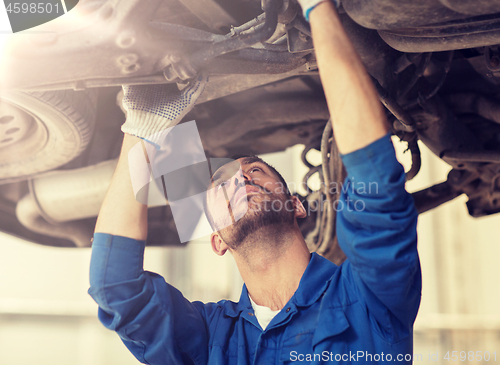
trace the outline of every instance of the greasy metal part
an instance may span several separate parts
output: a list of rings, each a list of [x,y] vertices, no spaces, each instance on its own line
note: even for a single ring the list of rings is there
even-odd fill
[[[447,202],[465,193],[469,198],[467,205],[470,215],[474,217],[479,217],[500,212],[500,176],[499,169],[500,165],[488,165],[485,170],[481,171],[475,170],[451,170],[446,181],[423,190],[412,194],[416,206],[419,213],[423,213]],[[487,171],[493,172],[490,176],[483,174]]]
[[[412,193],[413,199],[418,212],[420,214],[435,208],[449,201],[454,199],[462,194],[461,192],[457,192],[447,181],[442,183],[438,184],[420,191]]]
[[[500,173],[500,150],[498,142],[499,129],[496,124],[489,124],[487,120],[500,122],[500,109],[497,100],[471,93],[458,93],[444,96],[446,103],[438,96],[419,103],[423,111],[412,110],[413,116],[418,122],[417,132],[420,139],[438,156],[454,168],[449,174],[446,182],[413,194],[420,213],[436,207],[462,194],[466,194],[469,199],[467,206],[472,217],[479,217],[500,212],[500,188],[497,177]]]
[[[399,91],[398,96],[399,98],[403,98],[415,85],[422,76],[424,72],[428,66],[432,56],[432,53],[423,53],[420,62],[417,67],[411,79],[403,85],[403,88]]]
[[[263,48],[254,48],[242,49],[224,57],[218,58],[217,61],[224,59],[225,60],[251,61],[256,63],[253,68],[258,68],[257,63],[259,63],[264,68],[272,66],[273,64],[281,68],[285,72],[296,68],[300,65],[304,65],[306,61],[305,57],[311,53],[306,51],[305,51],[292,54],[287,51],[286,45],[274,45],[270,44]],[[217,69],[215,65],[217,63],[214,59],[210,65],[210,69],[215,71]],[[247,67],[247,70],[251,71],[251,67]],[[273,73],[270,69],[267,73]],[[265,72],[255,72],[258,73],[263,73]]]
[[[137,19],[126,16],[122,10],[129,11],[139,4],[138,0],[126,1],[118,1],[112,7],[101,5],[89,7],[90,2],[83,2],[71,12],[75,18],[71,21],[64,17],[69,23],[54,22],[44,25],[48,31],[56,30],[51,36],[39,35],[23,39],[3,53],[0,73],[3,72],[2,87],[30,90],[44,90],[67,89],[83,90],[88,88],[129,84],[154,84],[172,82],[174,76],[167,74],[166,80],[163,70],[173,63],[183,64],[185,68],[178,67],[176,72],[186,78],[196,71],[189,67],[189,62],[181,62],[188,55],[211,43],[219,44],[225,40],[233,42],[234,38],[255,36],[256,27],[263,31],[264,14],[238,27],[232,28],[229,34],[223,36],[176,24],[169,24],[156,21],[146,24],[146,14],[151,14],[150,6],[156,6],[157,0],[144,4]],[[206,67],[210,75],[233,73],[237,74],[284,73],[300,65],[300,61],[293,57],[271,53],[250,54],[251,48],[244,51],[255,60],[242,62],[234,57],[220,62],[211,62]],[[388,73],[386,65],[393,52],[374,32],[368,32],[343,15],[342,22],[356,44],[364,63],[372,74],[384,81]],[[297,74],[315,69],[314,60],[304,60],[309,63],[309,68],[298,70]],[[280,16],[285,14],[296,4],[292,2]],[[267,67],[269,57],[276,59],[275,63]],[[229,94],[230,90],[220,89],[217,94]],[[291,62],[291,64],[278,66],[278,62]],[[225,89],[233,88],[230,84],[224,84]],[[285,8],[285,1],[278,12]],[[256,84],[261,84],[261,80],[256,80]],[[369,44],[368,49],[363,43]]]
[[[415,62],[422,54],[420,53],[413,54],[411,53],[405,53],[400,57],[398,58],[394,64],[393,69],[394,74],[398,74],[402,72]]]
[[[233,37],[238,36],[243,32],[253,28],[260,24],[261,24],[265,21],[266,17],[265,11],[264,13],[263,13],[242,25],[237,27],[231,27],[230,32],[227,37]]]
[[[452,10],[435,0],[421,0],[417,1],[411,0],[343,0],[342,5],[347,14],[357,23],[364,27],[371,29],[389,29],[415,27],[429,24],[445,22],[462,18],[464,15]],[[471,6],[475,2],[470,2]]]
[[[47,221],[55,224],[70,221],[83,219],[97,216],[108,188],[116,166],[117,160],[110,160],[94,165],[78,169],[57,171],[46,173],[29,180],[30,193],[37,203],[39,212]]]
[[[402,125],[404,130],[408,132],[412,132],[415,131],[415,122],[411,116],[391,97],[386,89],[382,87],[376,78],[372,78],[375,87],[379,95],[380,100],[385,107],[393,114]]]
[[[500,212],[500,179],[500,164],[492,164],[484,165],[478,170],[452,170],[448,176],[448,182],[452,185],[455,190],[465,193],[469,198],[467,205],[470,215],[474,217],[479,217]]]
[[[327,197],[327,202],[325,210],[322,214],[326,216],[321,230],[322,234],[321,241],[318,243],[317,252],[323,255],[331,249],[332,239],[335,233],[336,213],[334,209],[335,198],[339,191],[332,193],[331,189],[333,188],[332,179],[335,176],[332,176],[333,171],[330,170],[330,159],[335,160],[339,158],[337,149],[333,134],[332,124],[331,120],[328,120],[322,138],[321,145],[323,177],[323,194]]]
[[[439,81],[436,85],[429,93],[424,95],[420,95],[416,100],[405,105],[405,109],[410,109],[420,104],[422,104],[436,95],[443,85],[447,77],[450,70],[454,55],[454,51],[449,51],[448,54],[447,59],[444,65],[443,70],[443,74]]]
[[[264,42],[272,36],[276,29],[278,16],[278,12],[282,4],[279,0],[269,0],[264,3],[265,20],[263,24],[256,26],[255,31],[251,32],[244,31],[235,37],[216,42],[207,47],[193,53],[189,56],[189,60],[182,60],[173,63],[164,70],[164,74],[167,80],[171,81],[179,79],[184,80],[194,76],[207,62],[219,56],[249,47],[257,43]]]
[[[180,2],[210,28],[215,31],[225,33],[229,28],[237,23],[236,19],[232,16],[214,0],[180,0]]]
[[[500,53],[497,45],[494,47],[485,47],[484,53],[485,59],[485,63],[488,69],[493,72],[500,71]]]
[[[331,185],[330,175],[331,171],[330,170],[329,161],[328,157],[332,155],[329,152],[329,142],[333,142],[333,131],[332,122],[330,118],[326,124],[323,133],[321,142],[321,146],[322,166],[323,171],[322,178],[322,184],[323,191],[329,203],[333,202],[333,195],[330,190],[330,183]]]
[[[303,66],[299,66],[298,68],[284,73],[274,74],[263,74],[247,75],[235,74],[210,76],[210,81],[205,88],[203,93],[198,100],[198,104],[233,94],[256,87],[268,84],[306,73],[306,68]],[[317,75],[315,71],[311,71],[306,74]]]
[[[442,159],[447,162],[450,161],[456,161],[456,163],[465,162],[473,162],[496,163],[500,163],[500,151],[447,151],[442,155]]]
[[[290,26],[295,28],[299,30],[301,32],[309,36],[311,36],[312,35],[310,26],[308,22],[302,17],[296,17],[290,25]]]
[[[452,94],[446,95],[444,99],[449,107],[457,114],[462,114],[471,113],[479,115],[484,118],[500,124],[500,101],[489,97],[474,93],[456,93]]]
[[[57,90],[72,89],[76,91],[87,90],[85,89],[112,86],[121,86],[125,84],[135,85],[154,84],[162,84],[166,82],[164,76],[161,74],[156,75],[132,77],[114,78],[106,78],[88,79],[76,81],[60,82],[22,87],[23,91],[36,91]]]
[[[500,4],[498,1],[486,0],[476,0],[472,2],[467,0],[440,0],[441,3],[450,9],[459,13],[471,15],[475,15],[490,14],[500,12]]]
[[[415,138],[408,142],[408,150],[409,150],[411,154],[412,162],[411,168],[406,174],[406,181],[410,181],[411,180],[417,175],[420,170],[421,166],[421,153],[419,148],[417,139]]]
[[[417,130],[418,138],[435,154],[439,157],[450,151],[453,151],[460,147],[462,151],[478,151],[482,150],[481,144],[477,137],[467,125],[462,120],[457,119],[455,115],[438,95],[422,104],[423,111],[413,111],[413,117],[420,122]],[[460,168],[456,162],[450,164],[455,168]],[[474,169],[474,164],[469,167]]]
[[[484,179],[481,175],[481,180],[466,187],[465,192],[470,198],[467,204],[470,215],[474,217],[481,217],[487,215],[498,213],[500,212],[500,173],[499,166],[497,163],[494,170],[490,179]]]
[[[283,36],[279,38],[275,41],[272,43],[276,45],[281,44],[285,44],[287,41],[287,36],[285,33]]]
[[[315,217],[310,216],[305,218],[308,219],[314,218],[314,224],[306,231],[304,235],[306,244],[311,252],[315,251],[317,247],[317,243],[321,239],[322,215],[317,209]],[[320,190],[309,193],[306,197],[305,201],[309,210],[312,204],[317,206],[318,202],[322,200],[322,192]],[[302,226],[304,221],[300,221]]]
[[[410,28],[404,25],[401,29],[383,30],[378,30],[379,34],[386,43],[395,49],[402,52],[435,52],[455,50],[487,46],[500,44],[500,19],[497,15],[495,16],[467,19],[451,23],[441,24],[436,24],[414,28]]]
[[[76,247],[90,247],[93,230],[94,228],[83,222],[69,222],[58,224],[51,223],[44,219],[40,213],[36,202],[32,195],[28,194],[17,203],[16,210],[16,215],[20,223],[31,231],[45,235],[69,240],[73,242]]]
[[[200,132],[205,149],[211,151],[214,156],[221,156],[228,155],[226,149],[221,147],[243,138],[248,133],[262,129],[288,125],[286,126],[298,125],[303,123],[310,124],[315,121],[320,121],[329,119],[329,114],[326,103],[323,100],[313,96],[305,97],[302,95],[291,95],[285,99],[275,100],[259,100],[257,109],[252,103],[236,112],[231,113],[211,128]],[[270,137],[277,146],[279,141],[271,135]],[[245,119],[245,123],[240,122]]]
[[[278,22],[281,24],[288,24],[294,20],[297,16],[301,9],[298,3],[292,0],[283,0],[282,2],[282,6],[279,11],[278,14]]]
[[[462,19],[468,15],[483,15],[492,14],[500,12],[500,5],[497,1],[487,0],[477,0],[473,1],[463,0],[421,0],[417,1],[411,0],[343,0],[342,3],[344,9],[353,20],[364,27],[372,29],[389,29],[418,27],[426,25],[443,23],[458,19]]]
[[[229,57],[219,58],[206,65],[205,69],[210,76],[210,82],[207,86],[207,90],[211,88],[219,95],[224,96],[232,93],[235,86],[246,81],[250,82],[248,88],[276,81],[307,72],[305,65],[307,61],[307,52],[293,54],[263,49],[250,48],[235,52]],[[48,90],[71,89],[83,90],[89,88],[109,86],[156,84],[163,84],[167,82],[164,75],[160,74],[138,77],[92,79],[82,80],[77,82],[61,83],[32,87],[28,87],[27,90]],[[226,82],[222,85],[215,85],[223,74],[228,76],[223,79],[237,79],[232,83]],[[205,91],[198,103],[205,99],[214,99]],[[241,75],[254,75],[251,80],[243,80]]]
[[[285,24],[279,23],[278,23],[276,28],[275,31],[271,37],[267,39],[265,43],[261,44],[264,46],[267,44],[271,45],[275,44],[278,40],[282,39],[286,34],[286,28]]]
[[[307,34],[302,32],[295,28],[291,28],[287,31],[288,47],[289,52],[293,53],[306,51],[310,51],[314,49],[312,38]]]
[[[340,197],[340,187],[344,181],[346,175],[333,134],[331,120],[328,120],[323,132],[321,140],[321,149],[322,163],[318,166],[311,166],[309,171],[304,178],[304,183],[307,187],[307,181],[309,177],[320,169],[319,174],[321,182],[320,189],[315,192],[309,191],[307,198],[308,202],[316,207],[316,226],[307,234],[305,239],[309,249],[322,255],[338,265],[342,263],[346,258],[338,243],[335,229],[337,204]],[[304,158],[309,149],[306,148],[302,154],[304,163],[311,164]]]
[[[295,17],[292,23],[291,23],[287,32],[288,44],[288,48],[290,52],[298,52],[306,50],[314,50],[311,34],[311,30],[308,22],[302,17]]]
[[[24,184],[15,183],[17,184],[9,185],[17,191],[15,200],[7,198],[2,194],[0,201],[0,230],[6,233],[23,239],[29,242],[33,242],[37,244],[59,247],[75,247],[74,242],[67,240],[53,237],[42,234],[36,233],[22,225],[16,216],[16,209],[17,203],[26,193],[26,188]],[[5,193],[5,184],[2,188],[2,193]]]
[[[159,61],[171,52],[179,52],[185,50],[187,45],[179,39],[170,38],[162,32],[147,26],[162,0],[150,0],[146,2],[138,0],[117,0],[108,2],[91,12],[86,12],[85,3],[79,4],[70,12],[64,16],[42,25],[37,29],[39,33],[23,36],[13,35],[6,44],[1,56],[0,73],[3,88],[26,89],[42,88],[51,89],[50,85],[64,85],[71,84],[78,89],[82,80],[109,79],[119,79],[125,77],[137,77],[149,75],[161,71],[162,66]]]

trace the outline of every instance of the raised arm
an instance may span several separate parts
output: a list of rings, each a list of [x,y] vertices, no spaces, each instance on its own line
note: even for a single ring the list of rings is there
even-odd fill
[[[127,111],[127,118],[122,130],[125,134],[119,160],[111,183],[100,211],[96,226],[95,232],[122,236],[139,240],[145,240],[147,236],[147,206],[138,201],[136,193],[133,188],[132,180],[148,183],[151,166],[147,167],[145,163],[149,163],[153,149],[154,143],[163,130],[173,127],[178,124],[187,113],[193,108],[205,85],[208,80],[206,76],[201,74],[180,92],[175,85],[124,86],[123,106]],[[147,184],[141,192],[142,200],[147,201]],[[135,147],[134,156],[130,156],[130,150]],[[146,144],[148,144],[148,153],[146,153]]]
[[[383,110],[371,80],[353,46],[342,26],[333,2],[329,0],[320,3],[310,11],[309,17],[312,31],[312,35],[321,79],[332,121],[336,141],[340,152],[345,154],[364,147],[385,135],[389,131]]]
[[[206,82],[206,78],[198,78],[180,92],[174,85],[140,86],[124,87],[124,105],[127,110],[127,122],[121,127],[125,134],[122,149],[117,167],[98,218],[92,249],[89,293],[99,305],[99,320],[108,328],[117,332],[125,344],[140,362],[149,364],[182,363],[206,363],[208,354],[208,340],[206,328],[207,306],[200,303],[192,303],[185,299],[180,292],[165,282],[161,276],[143,270],[143,258],[147,233],[147,206],[136,199],[146,202],[145,191],[136,187],[147,186],[150,176],[145,150],[154,154],[156,149],[153,145],[161,131],[174,126],[192,109]],[[191,328],[192,332],[184,329]]]
[[[382,107],[372,83],[342,26],[333,2],[329,0],[300,0],[303,6],[312,9],[308,12],[320,75],[325,92],[338,148],[343,155],[342,159],[348,175],[344,184],[337,212],[337,235],[339,243],[348,259],[343,268],[343,276],[356,293],[360,301],[366,305],[367,311],[378,323],[384,336],[387,340],[396,342],[409,335],[419,307],[421,286],[420,269],[416,241],[417,214],[412,198],[405,190],[405,171],[397,160]]]
[[[147,234],[147,206],[138,202],[133,191],[131,180],[130,167],[128,159],[130,150],[134,145],[146,143],[138,138],[129,134],[125,134],[119,160],[109,188],[100,210],[95,230],[96,233],[104,233],[132,238],[138,240],[146,240]]]

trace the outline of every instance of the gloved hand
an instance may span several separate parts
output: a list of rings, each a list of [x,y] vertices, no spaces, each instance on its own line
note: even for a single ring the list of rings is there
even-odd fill
[[[208,76],[202,73],[190,82],[183,90],[179,90],[175,84],[149,85],[127,85],[123,86],[123,106],[127,113],[126,122],[122,125],[121,130],[125,133],[130,134],[145,139],[163,130],[178,124],[182,119],[194,106],[199,97],[203,91],[208,80]]]
[[[319,4],[325,1],[332,1],[336,7],[337,8],[337,10],[340,5],[340,0],[297,0],[301,6],[303,11],[304,18],[308,21],[309,21],[309,15],[312,10]]]

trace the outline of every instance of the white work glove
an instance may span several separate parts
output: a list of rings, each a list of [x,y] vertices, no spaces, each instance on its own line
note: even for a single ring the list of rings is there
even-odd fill
[[[203,91],[208,80],[208,76],[204,74],[200,74],[187,85],[183,90],[179,90],[176,84],[146,85],[123,85],[123,106],[127,113],[126,122],[122,125],[121,130],[125,133],[130,134],[145,139],[163,130],[177,125],[182,119],[194,106],[199,97]]]
[[[312,10],[318,5],[323,2],[328,1],[332,1],[336,7],[338,9],[340,5],[340,0],[297,0],[300,5],[301,5],[303,12],[304,17],[308,22],[309,20],[309,15]]]

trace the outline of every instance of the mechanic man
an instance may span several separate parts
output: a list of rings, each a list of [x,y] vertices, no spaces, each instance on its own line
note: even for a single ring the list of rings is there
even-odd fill
[[[127,120],[122,128],[125,134],[121,157],[98,219],[93,244],[89,292],[99,305],[99,318],[106,327],[115,330],[138,360],[147,364],[208,364],[365,363],[391,362],[411,363],[413,344],[412,328],[419,307],[421,288],[420,268],[416,245],[416,228],[417,214],[411,197],[405,190],[405,175],[402,166],[397,162],[383,111],[371,81],[342,28],[334,3],[328,0],[300,0],[305,15],[310,21],[320,73],[338,146],[348,173],[341,199],[346,208],[337,213],[337,233],[339,242],[348,259],[339,267],[308,250],[297,224],[297,219],[307,214],[298,199],[284,192],[280,176],[269,166],[255,158],[240,159],[242,177],[229,179],[208,198],[208,206],[213,208],[214,195],[222,190],[231,198],[243,192],[248,199],[248,210],[241,220],[211,234],[212,248],[218,256],[230,251],[245,282],[239,303],[224,300],[217,303],[190,302],[158,275],[143,270],[142,265],[147,228],[147,207],[136,200],[132,190],[127,151],[142,140],[160,130],[174,125],[186,114],[203,89],[203,80],[196,82],[177,96],[162,94],[161,87],[125,87],[124,105],[128,110]],[[271,212],[263,208],[280,199],[288,209]],[[209,212],[216,226],[218,213],[209,207]],[[365,189],[370,183],[377,183],[376,191]],[[186,106],[181,113],[173,104]],[[361,201],[364,209],[353,208]],[[224,167],[217,174],[224,177]]]

